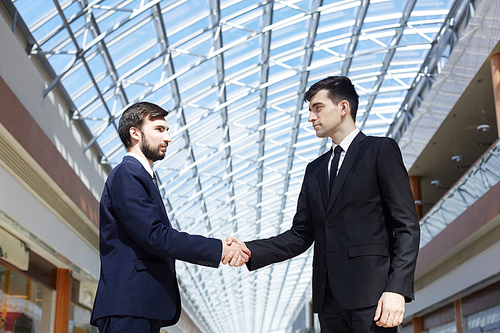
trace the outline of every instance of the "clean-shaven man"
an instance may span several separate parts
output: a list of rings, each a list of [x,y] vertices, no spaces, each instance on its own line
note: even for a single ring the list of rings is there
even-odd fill
[[[305,94],[305,100],[309,102],[309,120],[319,138],[331,137],[332,149],[308,164],[298,199],[297,209],[291,229],[275,237],[245,243],[253,254],[246,266],[250,271],[294,257],[304,252],[314,243],[313,274],[313,309],[319,316],[322,333],[396,332],[403,319],[405,302],[414,299],[414,274],[419,245],[419,223],[408,178],[397,143],[389,138],[366,136],[355,127],[358,96],[350,80],[343,76],[333,76],[315,83]],[[236,242],[244,244],[236,239],[228,239],[228,244]]]
[[[92,324],[98,326],[101,333],[120,332],[158,333],[161,327],[175,324],[180,317],[181,305],[175,270],[175,259],[216,268],[225,255],[230,254],[230,260],[226,259],[232,266],[240,266],[249,259],[250,251],[236,244],[228,246],[225,241],[184,233],[173,229],[168,217],[151,167],[154,161],[163,159],[171,139],[168,133],[168,126],[165,118],[168,113],[160,107],[152,103],[142,102],[131,105],[122,115],[119,124],[119,135],[128,152],[122,162],[115,167],[108,176],[101,199],[100,208],[100,246],[101,272],[91,320]]]

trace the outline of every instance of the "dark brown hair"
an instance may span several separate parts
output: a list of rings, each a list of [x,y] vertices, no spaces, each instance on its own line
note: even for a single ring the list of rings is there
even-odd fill
[[[138,102],[128,107],[123,113],[120,119],[118,128],[118,132],[121,140],[127,149],[131,146],[130,128],[135,127],[141,129],[144,120],[147,116],[149,120],[159,117],[166,117],[169,113],[159,106],[155,104],[147,102]]]

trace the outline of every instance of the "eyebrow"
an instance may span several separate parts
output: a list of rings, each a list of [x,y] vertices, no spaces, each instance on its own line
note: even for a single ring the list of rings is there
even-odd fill
[[[168,132],[169,128],[169,127],[164,125],[158,124],[153,127],[155,128],[163,128],[167,130]]]
[[[315,103],[311,105],[309,109],[311,109],[311,106],[313,108],[320,104],[325,104],[323,102],[319,101],[320,102],[315,102]]]

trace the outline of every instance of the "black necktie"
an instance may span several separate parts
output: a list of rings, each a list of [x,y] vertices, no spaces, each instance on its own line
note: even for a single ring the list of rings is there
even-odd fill
[[[152,178],[155,185],[159,190],[159,186],[157,178],[155,173],[153,173],[153,178]]]
[[[334,150],[334,156],[331,163],[330,174],[329,188],[331,193],[331,191],[336,178],[341,152],[344,150],[339,146],[341,145],[337,145]]]

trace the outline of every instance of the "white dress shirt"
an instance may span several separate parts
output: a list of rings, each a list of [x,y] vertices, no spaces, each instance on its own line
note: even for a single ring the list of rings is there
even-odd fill
[[[346,153],[350,145],[354,139],[360,131],[358,128],[355,128],[350,134],[345,137],[339,145],[341,146],[342,150],[339,161],[337,172],[337,175],[340,169],[344,159]],[[328,178],[330,178],[330,174],[331,164],[332,160],[334,157],[333,151],[337,145],[332,141],[332,152],[328,165]]]
[[[155,178],[154,177],[153,171],[146,158],[131,152],[127,152],[125,156],[131,156],[135,158],[142,164],[146,171],[150,174],[151,178]]]

